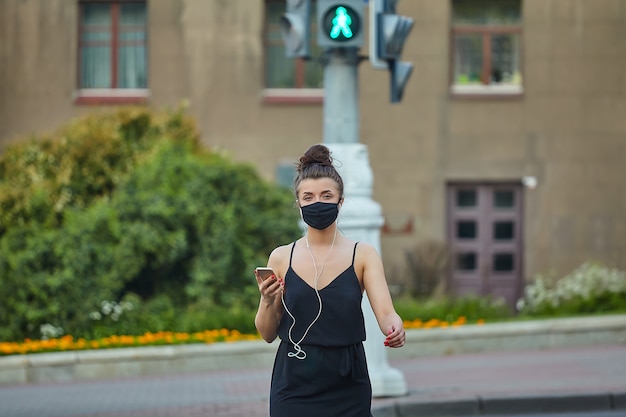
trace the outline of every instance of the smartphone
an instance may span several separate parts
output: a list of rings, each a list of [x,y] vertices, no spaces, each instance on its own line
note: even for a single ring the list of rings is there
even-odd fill
[[[272,268],[266,267],[257,267],[256,270],[263,281],[264,280],[275,274]]]

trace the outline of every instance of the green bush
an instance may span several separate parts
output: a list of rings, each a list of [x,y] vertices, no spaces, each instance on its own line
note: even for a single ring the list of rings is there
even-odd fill
[[[254,322],[257,306],[252,306],[248,303],[237,301],[228,306],[217,306],[207,300],[203,300],[188,307],[178,324],[178,330],[189,333],[205,329],[235,329],[245,334],[256,334],[257,332]],[[258,289],[254,286],[254,298],[255,304],[258,304]],[[206,313],[210,310],[210,314]]]
[[[400,298],[394,301],[394,305],[396,310],[403,320],[411,321],[417,319],[424,321],[435,319],[450,322],[456,321],[460,317],[464,317],[470,322],[474,322],[481,319],[486,320],[500,320],[510,318],[512,315],[510,309],[502,299],[494,299],[490,297],[466,296],[462,297],[442,297],[421,299],[409,298]]]
[[[19,340],[26,337],[39,338],[41,326],[50,325],[74,336],[92,338],[115,334],[138,334],[148,331],[171,330],[204,330],[209,320],[200,318],[230,310],[235,318],[243,308],[250,312],[259,297],[252,271],[255,266],[264,262],[272,248],[298,236],[297,213],[292,207],[292,196],[288,190],[263,182],[251,166],[233,163],[226,156],[200,149],[194,125],[180,113],[152,114],[144,109],[132,109],[117,113],[90,117],[72,124],[53,136],[33,139],[9,149],[0,160],[0,286],[0,340]],[[132,306],[115,317],[103,314],[103,308],[110,305]]]
[[[542,275],[537,276],[534,282],[525,288],[524,295],[517,303],[517,308],[522,315],[531,316],[556,316],[611,312],[626,311],[626,272],[608,268],[599,264],[591,263],[584,263],[566,276],[558,280],[551,286]]]
[[[155,144],[164,140],[179,142],[197,143],[197,133],[194,125],[180,110],[172,113],[157,114],[141,108],[133,108],[115,113],[94,115],[74,121],[56,132],[30,138],[5,150],[0,159],[0,235],[13,227],[33,223],[44,226],[58,226],[62,221],[64,211],[70,207],[85,208],[96,199],[109,195],[115,188],[153,148]]]

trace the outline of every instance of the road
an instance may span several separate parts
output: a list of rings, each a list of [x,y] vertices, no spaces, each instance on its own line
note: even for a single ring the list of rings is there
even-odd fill
[[[515,414],[515,417],[626,417],[626,410],[624,411],[598,412],[565,413],[553,413],[531,414]],[[491,415],[488,417],[512,417],[509,413],[508,415]],[[475,415],[471,416],[462,416],[465,417],[476,417]],[[422,417],[429,417],[427,416],[419,416]]]
[[[405,397],[373,400],[374,416],[393,415],[383,411],[395,407],[402,410],[402,416],[427,416],[438,410],[464,401],[479,408],[477,412],[491,415],[513,411],[519,417],[540,417],[539,411],[569,412],[562,414],[548,414],[552,417],[626,417],[626,345],[611,345],[552,349],[479,353],[423,357],[390,361],[391,366],[401,370],[406,378],[410,394]],[[267,417],[267,401],[271,369],[262,367],[246,370],[205,372],[192,374],[76,382],[4,386],[0,388],[0,417]],[[454,416],[463,417],[469,413],[467,408],[457,407]],[[534,409],[542,401],[550,407]],[[580,410],[586,413],[571,413]]]

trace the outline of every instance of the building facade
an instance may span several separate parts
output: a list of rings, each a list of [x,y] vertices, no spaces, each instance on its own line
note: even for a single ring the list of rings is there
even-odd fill
[[[414,273],[407,265],[407,252],[437,256],[444,251],[450,256],[446,274],[450,292],[503,295],[512,305],[526,282],[538,274],[564,275],[583,262],[593,260],[626,270],[626,0],[405,0],[398,3],[398,12],[416,19],[402,58],[415,67],[400,104],[389,103],[389,74],[364,60],[359,67],[360,142],[368,146],[374,181],[373,199],[381,204],[385,221],[381,244],[388,277],[393,284],[409,286]],[[205,146],[229,151],[236,160],[255,163],[264,177],[280,181],[281,175],[309,145],[323,141],[323,89],[319,47],[312,46],[313,60],[286,60],[276,21],[286,4],[278,0],[0,0],[0,148],[32,133],[49,131],[82,114],[129,104],[143,104],[158,108],[174,107],[188,100],[190,114],[196,117]],[[361,53],[368,55],[368,37]]]

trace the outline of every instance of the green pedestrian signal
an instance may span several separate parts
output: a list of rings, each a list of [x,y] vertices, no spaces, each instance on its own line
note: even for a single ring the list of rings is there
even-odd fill
[[[351,40],[355,36],[359,34],[361,24],[360,19],[356,12],[351,7],[340,4],[329,9],[326,13],[323,20],[324,31],[329,38],[338,42],[343,42]]]
[[[352,22],[352,18],[345,7],[340,6],[335,9],[335,15],[332,21],[332,27],[330,31],[330,37],[333,39],[337,39],[341,34],[344,38],[349,39],[353,37],[353,32],[351,28]]]
[[[317,5],[318,9],[317,13],[318,19],[318,45],[324,47],[360,47],[363,43],[363,38],[362,33],[364,4],[362,0],[344,0],[342,1],[318,0]]]

